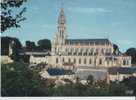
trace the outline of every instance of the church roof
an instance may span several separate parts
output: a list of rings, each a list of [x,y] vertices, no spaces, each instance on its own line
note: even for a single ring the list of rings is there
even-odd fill
[[[66,39],[66,44],[79,44],[77,43],[84,44],[94,44],[94,42],[97,46],[98,45],[110,44],[110,41],[107,39]]]
[[[132,74],[136,72],[136,68],[134,67],[127,68],[117,67],[112,67],[108,69],[109,74],[116,75],[117,73],[122,74]]]

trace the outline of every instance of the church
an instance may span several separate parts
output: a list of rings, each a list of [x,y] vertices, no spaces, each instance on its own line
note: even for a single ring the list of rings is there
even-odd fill
[[[94,67],[96,68],[100,68],[107,67],[105,68],[114,67],[131,67],[131,57],[120,54],[114,54],[113,43],[108,39],[69,39],[68,36],[66,26],[66,18],[65,16],[63,7],[62,7],[59,14],[58,20],[58,24],[57,31],[54,38],[52,42],[52,45],[51,56],[35,57],[33,54],[30,58],[30,63],[42,63],[46,62],[49,65],[54,67],[69,68],[67,69],[79,68],[90,67],[90,68]]]

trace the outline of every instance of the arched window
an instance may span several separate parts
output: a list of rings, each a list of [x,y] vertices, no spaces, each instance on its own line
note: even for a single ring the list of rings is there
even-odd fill
[[[102,63],[102,59],[100,59],[99,62],[100,66]]]
[[[126,61],[124,59],[123,61],[123,65],[126,65]]]
[[[92,62],[91,57],[89,60],[89,64],[93,63]]]
[[[64,64],[65,60],[63,57],[63,62]]]
[[[81,59],[79,59],[79,64],[81,64]]]
[[[86,57],[84,60],[84,64],[86,64]]]
[[[71,59],[69,58],[68,62],[71,63]]]
[[[74,57],[74,63],[76,63],[76,59]]]
[[[58,63],[58,58],[56,58],[56,63]]]

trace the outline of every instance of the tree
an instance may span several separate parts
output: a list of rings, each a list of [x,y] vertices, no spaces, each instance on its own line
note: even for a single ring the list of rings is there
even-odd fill
[[[94,80],[93,76],[91,75],[89,75],[87,79],[87,83],[90,85],[92,85]]]
[[[26,41],[26,50],[30,51],[35,50],[36,47],[35,42],[31,41]]]
[[[35,71],[29,69],[28,64],[26,64],[19,62],[14,62],[14,63],[2,65],[1,68],[1,95],[4,96],[38,96],[45,95],[46,91],[43,91],[44,88],[45,90],[45,88],[41,79],[38,73]]]
[[[22,49],[22,45],[18,38],[10,37],[1,37],[1,55],[8,55],[9,53],[9,43],[10,45],[11,41],[14,41],[15,45],[15,49],[18,50]]]
[[[126,78],[120,82],[125,84],[125,86],[126,86],[130,89],[131,89],[135,92],[133,93],[136,97],[136,84],[135,86],[136,82],[136,77],[132,76],[128,78]]]
[[[1,16],[1,31],[2,33],[8,29],[8,28],[15,27],[17,28],[20,27],[19,23],[27,18],[23,17],[23,14],[26,10],[25,6],[21,11],[17,12],[15,9],[15,8],[18,9],[22,6],[25,1],[26,3],[26,0],[2,0],[1,3],[1,11],[2,9]]]
[[[47,39],[41,39],[43,40],[39,40],[37,43],[41,51],[42,50],[51,50],[51,41]]]
[[[119,51],[119,47],[115,44],[113,44],[113,51],[114,49],[113,53],[116,55],[117,55],[122,52]]]
[[[127,55],[132,57],[132,64],[136,64],[136,48],[130,48],[124,53]]]
[[[125,92],[127,89],[127,88],[124,84],[120,84],[115,82],[111,82],[109,86],[109,94],[107,95],[112,96],[125,96],[126,95]]]

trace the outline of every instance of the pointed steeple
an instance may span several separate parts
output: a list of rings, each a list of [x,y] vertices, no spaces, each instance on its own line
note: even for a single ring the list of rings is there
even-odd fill
[[[61,7],[58,20],[58,24],[65,24],[66,19],[65,21],[64,7],[63,9],[64,4],[65,3],[61,2],[61,6],[60,9]]]
[[[58,28],[57,26],[58,31],[56,35],[57,39],[56,38],[57,41],[56,42],[61,45],[63,45],[65,43],[66,35],[66,20],[63,7],[62,5],[61,7],[58,19]]]
[[[58,23],[57,30],[52,46],[52,54],[61,54],[62,53],[61,49],[62,51],[62,46],[65,45],[65,41],[67,37],[66,26],[66,20],[63,7],[62,5],[61,7],[58,18],[57,25]]]
[[[65,23],[66,24],[65,14],[64,13],[63,6],[62,6],[59,14],[58,21],[58,32],[60,33],[64,33],[66,29]]]

